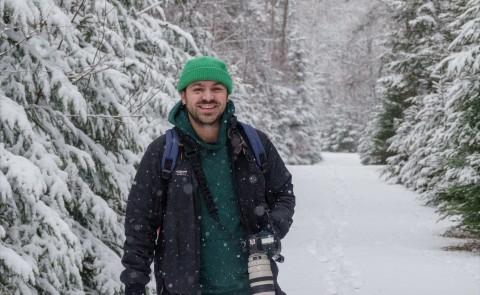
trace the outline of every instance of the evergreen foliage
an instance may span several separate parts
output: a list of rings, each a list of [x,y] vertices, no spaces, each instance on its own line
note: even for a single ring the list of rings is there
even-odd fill
[[[424,137],[421,141],[415,137],[419,128],[424,132],[431,126],[425,125],[425,121],[419,119],[419,114],[420,110],[424,109],[428,99],[432,99],[431,93],[436,92],[440,84],[434,70],[437,63],[443,58],[446,51],[445,37],[441,29],[442,21],[439,16],[442,13],[440,5],[440,1],[421,1],[415,5],[409,1],[410,9],[415,11],[413,20],[407,20],[411,28],[412,33],[405,37],[409,39],[413,46],[407,51],[409,55],[409,61],[412,65],[411,70],[414,74],[409,74],[416,83],[416,84],[409,80],[410,85],[414,87],[415,95],[403,98],[410,104],[407,108],[398,110],[397,116],[403,116],[403,120],[398,125],[396,129],[391,129],[392,134],[390,139],[386,141],[390,143],[387,148],[389,176],[393,178],[403,177],[403,169],[407,164],[416,163],[417,167],[423,169],[421,163],[425,154],[414,152],[428,144]],[[411,171],[408,176],[403,178],[410,179],[411,175]],[[406,168],[408,171],[411,167]]]
[[[399,24],[391,35],[389,46],[391,51],[384,56],[387,71],[386,75],[379,81],[381,92],[381,109],[376,118],[376,129],[372,137],[373,149],[368,151],[368,157],[377,160],[374,164],[384,164],[389,157],[400,154],[389,147],[400,125],[404,120],[404,111],[422,97],[416,97],[428,92],[431,83],[429,79],[429,68],[434,61],[430,55],[428,38],[434,38],[433,30],[436,24],[435,19],[432,15],[435,11],[433,2],[427,1],[417,1],[396,1],[393,18],[395,23]]]
[[[476,0],[465,1],[461,0],[448,2],[426,1],[403,1],[401,13],[395,15],[404,23],[420,27],[400,37],[393,33],[392,52],[401,47],[394,46],[402,42],[410,46],[402,47],[402,54],[391,56],[389,63],[391,69],[396,69],[397,83],[390,83],[384,92],[384,102],[378,115],[371,123],[372,128],[371,133],[364,136],[362,157],[369,163],[387,163],[385,171],[390,178],[424,194],[429,204],[437,206],[444,217],[459,217],[459,226],[478,234],[480,226],[479,186],[480,180],[480,101],[479,60],[480,1]],[[394,100],[388,94],[404,88],[399,100]],[[407,60],[403,57],[408,57],[408,64],[401,65]],[[392,78],[382,80],[392,81]],[[410,76],[413,80],[405,79]]]
[[[191,51],[196,51],[192,38],[188,33],[162,20],[162,11],[155,1],[131,2],[113,1],[54,1],[2,0],[0,4],[1,27],[0,38],[0,215],[0,293],[9,295],[12,289],[19,294],[63,294],[97,292],[104,294],[121,294],[123,288],[119,278],[121,269],[120,258],[124,239],[122,218],[128,193],[142,149],[149,138],[149,130],[166,128],[166,123],[153,123],[148,115],[157,112],[165,115],[176,94],[173,75]]]
[[[437,197],[440,204],[439,207],[439,211],[447,216],[451,216],[452,215],[460,217],[461,224],[465,227],[465,229],[475,234],[480,235],[480,184],[470,184],[468,185],[462,185],[452,186],[445,190],[438,193]]]
[[[479,189],[480,177],[480,83],[479,77],[480,71],[480,37],[477,33],[480,29],[480,0],[467,1],[466,6],[459,6],[459,17],[450,25],[454,28],[458,28],[458,33],[449,47],[450,54],[441,64],[445,69],[445,80],[449,83],[448,92],[448,99],[445,105],[447,117],[448,145],[442,155],[447,168],[438,192],[432,200],[440,205],[440,210],[447,215],[460,215],[462,224],[468,229],[479,233],[480,223]],[[464,4],[461,0],[459,4]]]
[[[324,122],[329,122],[323,126],[322,139],[321,148],[325,151],[348,152],[356,152],[360,135],[361,125],[355,118],[356,112],[354,111],[348,112],[342,109],[338,110],[334,108],[332,109],[336,110],[332,112]]]

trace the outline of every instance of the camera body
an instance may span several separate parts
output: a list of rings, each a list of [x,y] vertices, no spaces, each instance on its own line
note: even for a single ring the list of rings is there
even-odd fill
[[[248,239],[248,249],[250,254],[261,253],[266,254],[270,258],[274,259],[280,256],[281,249],[281,245],[280,240],[271,233],[267,231],[262,231],[258,233],[251,235]]]

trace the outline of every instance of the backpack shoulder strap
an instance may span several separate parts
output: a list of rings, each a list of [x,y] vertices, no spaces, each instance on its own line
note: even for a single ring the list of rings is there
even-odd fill
[[[171,128],[166,131],[166,139],[161,164],[161,171],[163,179],[170,179],[172,173],[176,166],[176,163],[179,151],[179,137],[178,133],[175,128]],[[266,153],[257,130],[250,125],[242,122],[238,122],[241,126],[253,151],[256,163],[261,169],[265,174],[267,167],[267,162]]]
[[[164,150],[161,163],[161,173],[163,179],[170,179],[172,173],[175,168],[178,154],[179,152],[179,137],[177,132],[174,127],[166,131],[166,138],[165,143]]]
[[[163,147],[163,151],[162,158],[160,165],[161,177],[161,186],[162,191],[166,192],[168,190],[169,182],[176,165],[177,158],[179,151],[179,139],[178,134],[175,128],[168,129],[165,134],[165,142]],[[154,219],[157,220],[157,238],[160,234],[160,228],[163,223],[163,217],[166,204],[166,194],[156,196],[154,204]]]
[[[258,133],[257,130],[248,124],[240,122],[238,122],[241,126],[253,151],[257,165],[261,168],[262,172],[265,173],[267,168],[267,160],[265,150]]]

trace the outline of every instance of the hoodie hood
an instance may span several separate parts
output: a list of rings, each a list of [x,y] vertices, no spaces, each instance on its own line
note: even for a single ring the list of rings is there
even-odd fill
[[[193,128],[190,122],[186,108],[180,101],[176,104],[170,112],[168,117],[168,121],[184,133],[191,137],[201,146],[209,150],[216,150],[226,146],[227,138],[227,129],[231,118],[235,112],[235,108],[234,104],[230,99],[227,102],[226,108],[220,120],[220,127],[218,137],[216,143],[207,143],[202,140],[197,134]]]

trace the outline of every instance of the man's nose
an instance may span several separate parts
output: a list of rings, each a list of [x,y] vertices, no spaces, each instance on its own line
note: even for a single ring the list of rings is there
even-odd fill
[[[214,97],[213,92],[207,89],[207,90],[204,91],[203,95],[203,99],[208,101],[213,100]]]

